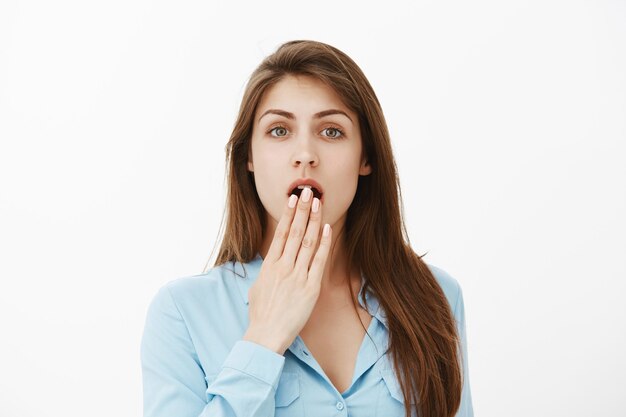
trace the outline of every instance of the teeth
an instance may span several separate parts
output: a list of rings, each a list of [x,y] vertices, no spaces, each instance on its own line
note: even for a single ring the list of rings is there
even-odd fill
[[[312,186],[307,184],[302,184],[304,185],[298,185],[293,191],[292,189],[292,193],[297,189],[302,190],[305,188],[306,188],[310,189],[313,193],[314,196],[321,199],[322,195],[320,191],[316,188]]]

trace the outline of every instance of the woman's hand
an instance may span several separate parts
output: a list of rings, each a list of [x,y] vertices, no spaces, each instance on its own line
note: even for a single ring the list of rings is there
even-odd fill
[[[288,348],[307,322],[317,301],[320,292],[321,282],[330,247],[332,233],[328,224],[328,236],[321,236],[320,247],[316,250],[321,224],[321,204],[316,197],[311,201],[312,191],[305,187],[295,207],[286,207],[275,231],[274,237],[268,252],[263,261],[258,278],[248,292],[249,306],[249,326],[243,339],[257,343],[282,354]],[[298,197],[293,194],[290,199]]]

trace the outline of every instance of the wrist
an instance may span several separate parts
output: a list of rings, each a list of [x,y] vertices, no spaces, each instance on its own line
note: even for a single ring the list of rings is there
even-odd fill
[[[268,336],[266,332],[260,332],[253,328],[249,327],[242,339],[248,341],[258,344],[279,354],[283,355],[287,348],[283,343],[275,338]]]

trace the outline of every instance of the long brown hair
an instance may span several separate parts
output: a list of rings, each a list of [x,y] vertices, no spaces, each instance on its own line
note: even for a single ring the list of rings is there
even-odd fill
[[[390,335],[389,351],[404,397],[404,404],[415,404],[419,415],[423,417],[454,416],[460,404],[462,381],[460,347],[453,314],[441,287],[423,260],[412,250],[404,222],[400,185],[387,127],[379,101],[365,75],[352,59],[338,49],[324,43],[306,40],[295,40],[283,44],[272,54],[266,57],[252,74],[246,86],[235,125],[226,147],[227,195],[225,232],[214,266],[232,262],[248,263],[259,252],[266,228],[265,210],[256,191],[253,174],[246,169],[250,154],[253,122],[258,103],[266,90],[287,75],[307,75],[323,81],[337,92],[347,106],[358,115],[364,153],[372,168],[371,174],[359,177],[356,194],[349,208],[342,236],[345,241],[348,268],[357,265],[366,278],[363,291],[373,291],[386,313]],[[411,408],[406,406],[406,417],[410,416]]]

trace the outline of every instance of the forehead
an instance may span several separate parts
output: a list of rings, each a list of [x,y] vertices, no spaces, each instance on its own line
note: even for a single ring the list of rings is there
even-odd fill
[[[353,114],[350,110],[343,102],[340,95],[331,87],[314,77],[303,75],[287,75],[278,82],[265,91],[259,103],[255,116],[256,121],[265,110],[270,108],[274,108],[288,111],[296,114],[300,113],[304,116],[331,108],[335,108],[343,110],[352,115]]]

